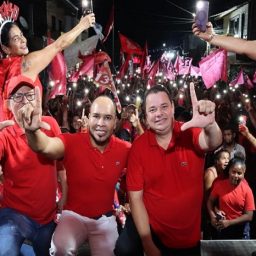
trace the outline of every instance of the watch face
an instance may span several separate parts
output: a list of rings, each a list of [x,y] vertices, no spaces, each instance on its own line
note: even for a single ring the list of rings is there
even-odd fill
[[[21,16],[19,18],[20,25],[21,24],[24,29],[28,29],[28,24],[25,18]]]

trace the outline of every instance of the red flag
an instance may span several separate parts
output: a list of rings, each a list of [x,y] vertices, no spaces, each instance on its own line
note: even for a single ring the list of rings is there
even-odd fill
[[[55,98],[58,95],[65,95],[66,93],[66,86],[67,82],[66,78],[67,68],[66,64],[65,59],[62,53],[61,52],[57,54],[51,62],[49,67],[48,70],[49,80],[54,82],[54,86],[49,95],[48,98],[51,99]],[[48,45],[52,43],[54,41],[48,37]]]
[[[199,65],[201,74],[204,82],[207,89],[210,88],[220,79],[226,82],[227,82],[227,53],[224,49],[220,49],[216,51],[215,51],[200,61]]]
[[[139,45],[139,44],[136,43],[129,39],[125,36],[120,33],[119,32],[119,36],[121,45],[121,52],[128,53],[126,54],[133,55],[131,54],[143,55],[143,51]]]
[[[148,76],[149,80],[148,81],[148,85],[150,85],[150,87],[154,86],[155,84],[155,77],[159,69],[159,66],[160,60],[157,60],[152,66],[151,70],[149,71]]]
[[[104,38],[102,42],[104,43],[107,39],[114,25],[114,3],[111,9],[110,15],[106,26],[104,32],[105,37]]]
[[[78,71],[74,72],[69,79],[70,82],[77,82],[80,76],[85,75],[89,75],[87,76],[93,77],[94,65],[94,55],[86,55],[88,56],[83,56],[83,62],[80,67]]]
[[[115,101],[118,113],[121,113],[122,109],[121,104],[119,100],[114,82],[112,76],[111,71],[109,65],[107,61],[106,60],[102,66],[101,66],[97,75],[94,82],[101,88],[102,87],[111,90],[114,96],[114,101]]]
[[[118,79],[122,79],[126,74],[128,70],[129,64],[129,62],[131,58],[130,54],[129,57],[128,55],[125,61],[120,68],[119,73],[117,76]]]
[[[101,64],[105,62],[105,61],[110,62],[111,62],[111,59],[107,53],[103,51],[101,51],[96,53],[95,54],[95,65]]]

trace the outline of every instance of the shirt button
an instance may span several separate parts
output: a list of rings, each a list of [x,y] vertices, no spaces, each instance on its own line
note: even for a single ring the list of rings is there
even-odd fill
[[[101,168],[103,169],[104,167],[102,164]]]

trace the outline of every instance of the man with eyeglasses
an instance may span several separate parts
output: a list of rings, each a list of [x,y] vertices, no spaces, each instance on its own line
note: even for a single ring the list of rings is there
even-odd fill
[[[3,169],[4,183],[3,197],[1,202],[2,206],[0,210],[0,256],[7,255],[20,255],[20,249],[25,239],[31,240],[34,251],[37,256],[44,256],[49,255],[49,250],[51,237],[56,225],[54,222],[56,211],[56,194],[57,184],[56,161],[35,153],[29,148],[23,127],[23,123],[18,120],[24,106],[29,105],[33,106],[36,104],[35,97],[35,90],[36,84],[30,79],[24,76],[20,75],[9,80],[7,91],[7,102],[8,110],[13,114],[13,119],[6,121],[0,123],[0,163]],[[41,131],[49,136],[55,136],[60,134],[60,129],[56,121],[51,117],[42,117],[45,123],[51,126],[51,130],[46,130],[42,128]]]
[[[112,99],[106,96],[99,96],[92,103],[89,116],[87,133],[62,134],[54,138],[51,138],[41,131],[40,127],[46,127],[47,125],[41,118],[41,98],[39,88],[35,89],[35,105],[29,104],[23,106],[19,113],[19,120],[24,126],[29,144],[35,152],[39,152],[52,159],[62,159],[67,173],[68,192],[66,205],[53,236],[50,251],[52,255],[76,255],[77,250],[85,241],[89,241],[90,251],[92,256],[97,255],[112,256],[114,248],[118,235],[116,218],[113,214],[113,201],[115,186],[122,172],[126,166],[130,147],[130,143],[121,140],[112,135],[116,125],[117,120],[116,113],[116,106]]]

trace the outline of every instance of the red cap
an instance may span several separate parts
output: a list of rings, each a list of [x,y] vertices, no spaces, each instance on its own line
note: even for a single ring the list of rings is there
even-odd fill
[[[34,87],[37,86],[36,82],[35,82],[31,79],[23,75],[19,75],[14,77],[13,77],[7,81],[7,90],[6,97],[7,99],[16,91],[22,86],[28,86],[32,88],[36,88]]]

